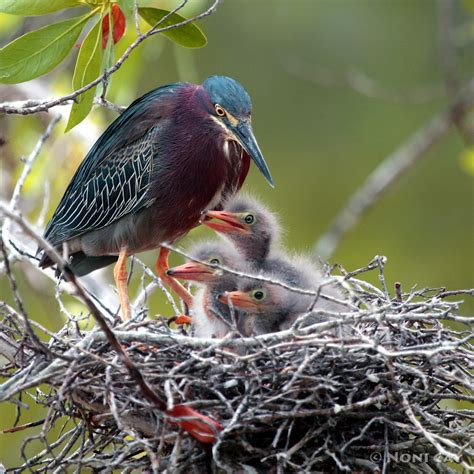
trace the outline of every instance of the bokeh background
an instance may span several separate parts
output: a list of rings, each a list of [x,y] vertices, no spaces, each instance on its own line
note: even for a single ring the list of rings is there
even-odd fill
[[[240,81],[252,95],[254,131],[272,172],[277,187],[270,189],[253,165],[244,190],[259,196],[277,212],[286,231],[283,243],[292,251],[310,252],[332,219],[372,170],[437,113],[449,105],[440,44],[440,2],[426,0],[226,0],[214,14],[200,23],[210,42],[201,50],[184,50],[158,35],[144,42],[113,77],[108,99],[124,105],[151,89],[176,80],[200,82],[211,74],[229,75]],[[473,153],[454,127],[367,213],[341,243],[331,261],[351,270],[366,264],[376,255],[388,256],[386,275],[390,289],[399,280],[404,290],[416,287],[466,288],[474,286]],[[64,118],[44,147],[25,186],[21,205],[24,215],[35,220],[41,212],[45,189],[49,189],[48,217],[52,213],[72,175],[90,146],[116,115],[112,111],[96,108],[85,122],[64,136],[67,108],[57,108]],[[8,199],[22,167],[20,158],[29,154],[52,115],[43,113],[32,116],[0,116],[1,158],[1,197]],[[34,270],[18,264],[15,271],[27,308],[43,325],[53,330],[60,328],[63,317],[54,298],[54,284]],[[474,73],[474,2],[453,1],[454,37],[460,76],[464,82]],[[67,61],[48,75],[30,83],[0,88],[0,101],[58,96],[69,92],[73,61]],[[22,33],[57,19],[57,15],[25,19],[4,15],[0,17],[0,46]],[[18,448],[24,433],[0,434],[0,461],[7,467],[19,461]],[[15,408],[4,404],[0,410],[0,429],[13,425]],[[152,313],[171,314],[171,309],[157,293],[151,303]],[[6,278],[0,274],[1,299],[13,303]],[[116,45],[119,55],[135,36],[135,29],[129,24],[127,37]],[[203,9],[207,2],[194,0],[183,13],[188,16]],[[369,92],[356,91],[347,79],[361,77]],[[181,244],[210,235],[206,230],[196,229]],[[148,5],[169,9],[178,2],[148,1]],[[467,303],[462,306],[462,314],[472,314],[474,305]],[[39,416],[31,409],[21,421],[26,422]],[[151,265],[152,253],[143,257]],[[111,280],[111,267],[105,271]]]

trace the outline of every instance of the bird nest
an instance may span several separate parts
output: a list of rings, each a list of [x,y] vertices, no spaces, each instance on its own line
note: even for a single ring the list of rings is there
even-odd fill
[[[0,387],[0,399],[16,403],[19,413],[32,402],[46,408],[44,417],[35,423],[19,424],[8,431],[24,430],[22,453],[24,464],[15,471],[62,472],[85,469],[101,472],[142,470],[146,472],[376,472],[449,472],[453,462],[472,470],[474,432],[467,404],[473,401],[472,388],[473,351],[469,343],[473,319],[457,315],[459,302],[474,291],[449,292],[442,289],[413,290],[404,294],[397,285],[394,297],[386,290],[380,258],[362,270],[331,277],[347,294],[347,312],[327,315],[327,321],[304,328],[300,320],[289,330],[246,339],[230,333],[225,339],[207,340],[190,337],[183,328],[171,329],[164,319],[151,320],[142,315],[127,323],[109,323],[112,333],[128,357],[126,363],[101,328],[83,332],[72,319],[44,345],[25,326],[3,307],[3,336],[19,347],[3,374],[8,379]],[[191,436],[170,414],[176,405],[189,407],[222,425],[210,444]],[[378,268],[382,290],[364,281],[364,271]],[[145,392],[150,388],[168,409],[159,408]]]

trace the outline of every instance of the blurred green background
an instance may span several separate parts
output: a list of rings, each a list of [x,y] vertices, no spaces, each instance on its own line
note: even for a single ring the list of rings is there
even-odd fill
[[[450,102],[444,91],[444,78],[439,45],[439,3],[431,0],[239,0],[224,2],[214,14],[200,23],[210,41],[204,49],[185,50],[156,35],[144,43],[112,78],[109,100],[125,105],[152,88],[178,80],[200,82],[211,74],[229,75],[240,81],[253,97],[253,127],[277,185],[271,189],[253,166],[243,189],[259,196],[279,213],[286,232],[284,242],[293,251],[308,252],[350,196],[379,163]],[[386,275],[390,290],[398,280],[406,292],[413,286],[455,289],[474,286],[473,151],[468,149],[454,128],[371,209],[345,238],[330,261],[351,269],[363,266],[376,255],[388,256]],[[40,211],[46,178],[51,179],[50,215],[87,149],[91,131],[97,137],[116,114],[96,107],[85,124],[64,136],[67,112],[59,108],[65,117],[41,154],[25,187],[22,209],[27,216],[36,217]],[[0,116],[0,136],[8,142],[0,148],[2,171],[1,197],[8,198],[21,169],[20,157],[28,155],[51,116],[44,114],[33,116]],[[21,266],[15,269],[27,308],[49,329],[59,329],[62,319],[54,299],[52,282]],[[454,2],[455,34],[460,74],[464,81],[473,75],[474,41],[473,1]],[[388,96],[395,92],[428,96],[422,101],[371,98],[352,89],[343,79],[351,70],[372,79]],[[38,98],[36,84],[47,88],[53,97],[69,92],[73,64],[70,60],[45,77],[31,83],[29,97]],[[0,44],[48,19],[26,20],[5,15],[0,18]],[[18,444],[25,433],[0,435],[0,460],[8,467],[18,462]],[[22,98],[17,86],[0,87],[0,101]],[[4,404],[0,413],[0,428],[11,426],[16,413]],[[152,299],[153,311],[171,315],[172,311],[156,293]],[[116,45],[120,54],[136,33],[129,24],[127,36]],[[183,13],[189,17],[208,3],[194,0]],[[8,282],[0,277],[1,298],[11,302]],[[209,235],[208,231],[197,229],[181,243]],[[473,314],[473,302],[462,305],[462,314]],[[150,5],[167,8],[178,3],[153,1]],[[31,409],[22,422],[39,417]],[[154,259],[151,254],[144,257],[150,265]]]

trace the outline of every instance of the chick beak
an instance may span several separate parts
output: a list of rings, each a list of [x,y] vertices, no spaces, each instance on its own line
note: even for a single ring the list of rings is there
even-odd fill
[[[212,268],[200,263],[196,262],[189,262],[172,268],[167,271],[167,275],[168,275],[174,278],[193,281],[204,282],[212,280],[218,272],[216,269]]]
[[[249,293],[241,291],[234,291],[230,292],[225,292],[218,297],[219,301],[228,305],[230,300],[233,306],[244,309],[252,309],[256,307],[255,301],[250,297]]]
[[[202,224],[216,231],[224,234],[234,232],[245,233],[249,232],[247,228],[241,223],[239,218],[236,214],[224,211],[208,211],[202,221],[201,220]],[[209,219],[217,219],[219,222],[214,221]]]

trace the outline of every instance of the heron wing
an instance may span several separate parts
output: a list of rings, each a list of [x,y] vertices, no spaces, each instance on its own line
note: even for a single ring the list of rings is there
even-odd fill
[[[147,198],[147,191],[149,186],[153,163],[153,142],[150,137],[153,132],[153,128],[149,133],[134,143],[116,151],[107,159],[102,161],[90,175],[77,186],[71,187],[61,201],[45,232],[45,238],[55,245],[90,231],[105,227],[129,213],[133,213],[151,204],[151,200]]]
[[[176,83],[156,89],[136,100],[108,128],[91,149],[75,174],[46,229],[44,237],[54,245],[58,245],[65,241],[90,231],[102,228],[116,221],[127,214],[135,212],[153,203],[147,195],[152,171],[155,148],[155,135],[159,133],[160,123],[165,109],[177,88],[183,87],[184,83]]]

